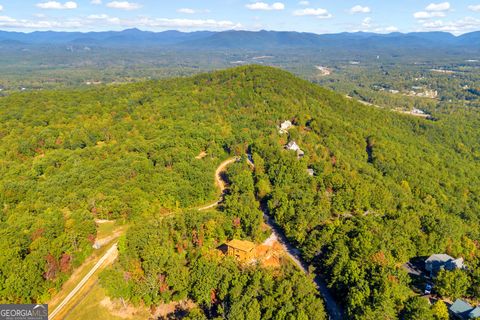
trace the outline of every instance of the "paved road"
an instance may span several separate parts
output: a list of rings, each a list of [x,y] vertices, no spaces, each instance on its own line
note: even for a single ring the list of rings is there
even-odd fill
[[[266,223],[270,226],[273,232],[276,236],[279,242],[283,247],[285,251],[291,259],[305,274],[309,274],[308,268],[308,264],[304,261],[300,254],[299,250],[295,247],[289,242],[281,228],[279,227],[271,216],[269,216],[267,209],[263,208],[264,215]],[[317,275],[314,279],[316,285],[319,291],[322,296],[325,303],[329,319],[334,320],[340,320],[344,319],[344,313],[341,307],[338,305],[327,287],[325,282],[321,276]]]
[[[104,264],[107,259],[115,257],[117,253],[117,243],[115,243],[102,257],[85,276],[78,284],[65,298],[49,316],[50,320],[55,318],[55,317],[70,301],[84,286],[87,282],[98,269]]]
[[[266,206],[262,206],[262,209],[266,223],[270,226],[278,241],[282,246],[289,257],[305,274],[309,274],[308,265],[301,256],[301,254],[299,250],[289,242],[283,231],[280,227],[270,215]],[[320,275],[315,275],[314,281],[318,289],[324,300],[328,315],[330,320],[340,320],[344,319],[344,312],[340,305],[338,305],[329,290],[324,280]],[[255,167],[252,156],[251,154],[247,154],[247,160],[251,167]]]

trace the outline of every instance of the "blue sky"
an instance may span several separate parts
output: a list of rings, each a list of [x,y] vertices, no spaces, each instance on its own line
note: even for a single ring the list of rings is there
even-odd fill
[[[419,0],[302,0],[260,0],[178,0],[172,1],[154,0],[0,0],[0,29],[22,31],[51,30],[85,31],[118,30],[135,27],[144,30],[160,31],[174,29],[185,31],[238,29],[245,30],[281,30],[324,33],[363,31],[386,33],[396,31],[404,32],[441,30],[457,34],[480,30],[480,0],[457,0],[448,2],[440,1],[436,2]]]

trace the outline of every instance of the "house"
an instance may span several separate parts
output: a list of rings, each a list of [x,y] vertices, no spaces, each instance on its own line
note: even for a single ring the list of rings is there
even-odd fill
[[[290,142],[284,147],[288,150],[295,151],[299,151],[300,149],[300,148],[296,143],[295,141],[292,141]]]
[[[412,113],[417,114],[423,115],[426,114],[424,111],[416,108],[413,108]]]
[[[475,319],[480,318],[480,306],[474,307],[472,306],[467,302],[461,299],[457,299],[452,305],[449,310],[452,315],[456,318],[462,320]]]
[[[284,147],[288,150],[295,151],[297,154],[298,158],[299,158],[303,157],[305,153],[300,148],[296,143],[295,141],[291,141]]]
[[[291,121],[287,120],[282,123],[281,122],[280,129],[280,134],[286,133],[293,125]]]
[[[255,244],[249,241],[247,241],[234,239],[226,243],[227,247],[227,255],[243,261],[248,261],[254,259],[255,255]]]
[[[308,175],[313,177],[315,174],[315,173],[314,169],[308,168],[307,171]]]
[[[451,271],[457,269],[464,269],[465,267],[463,262],[463,258],[454,259],[454,258],[446,254],[432,254],[425,262],[425,269],[429,272],[431,277],[435,277],[440,270],[447,270]]]

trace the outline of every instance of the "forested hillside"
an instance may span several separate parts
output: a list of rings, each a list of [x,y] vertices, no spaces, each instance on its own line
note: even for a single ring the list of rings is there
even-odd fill
[[[321,304],[307,278],[286,267],[276,274],[255,268],[246,269],[211,253],[215,246],[235,236],[257,241],[262,238],[257,199],[263,203],[303,254],[326,278],[328,284],[345,307],[349,317],[358,319],[397,318],[416,308],[408,276],[400,266],[411,258],[441,252],[464,257],[468,266],[466,296],[479,297],[480,278],[479,235],[480,225],[480,118],[477,110],[459,110],[434,122],[363,105],[274,68],[250,66],[185,78],[89,89],[18,93],[0,99],[0,200],[2,204],[0,234],[0,302],[47,301],[50,295],[88,254],[95,232],[94,218],[123,219],[133,224],[121,242],[119,262],[102,277],[102,283],[113,296],[148,305],[190,297],[199,307],[198,314],[244,319],[249,306],[259,299],[251,317],[271,318],[273,310],[284,307],[280,318],[309,319],[316,309],[319,320],[324,317]],[[189,210],[216,198],[213,182],[215,166],[229,155],[241,155],[252,152],[255,168],[252,177],[248,168],[233,167],[229,172],[232,188],[219,212],[201,213]],[[295,140],[305,153],[305,157],[298,159],[295,153],[283,149],[286,143]],[[288,135],[278,133],[278,125],[287,118],[295,124]],[[288,304],[283,298],[303,295],[309,304],[290,299]],[[208,155],[204,158],[195,159],[202,150]],[[276,305],[273,297],[281,297],[282,304]],[[312,178],[307,172],[308,168],[315,170]],[[273,287],[284,288],[275,293]]]

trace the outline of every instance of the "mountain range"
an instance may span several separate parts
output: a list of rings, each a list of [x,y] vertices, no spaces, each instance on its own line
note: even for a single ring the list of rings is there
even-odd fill
[[[210,31],[182,32],[173,30],[161,32],[142,31],[138,29],[129,29],[122,31],[90,32],[67,32],[39,31],[28,33],[0,31],[0,43],[12,45],[16,44],[21,45],[75,45],[98,46],[159,46],[181,48],[224,49],[264,49],[287,48],[329,48],[333,47],[350,48],[366,47],[371,48],[394,48],[398,47],[421,48],[453,48],[476,49],[480,48],[480,31],[465,34],[458,36],[445,32],[426,32],[381,34],[361,32],[351,33],[321,34],[279,31],[230,31],[214,32]]]

